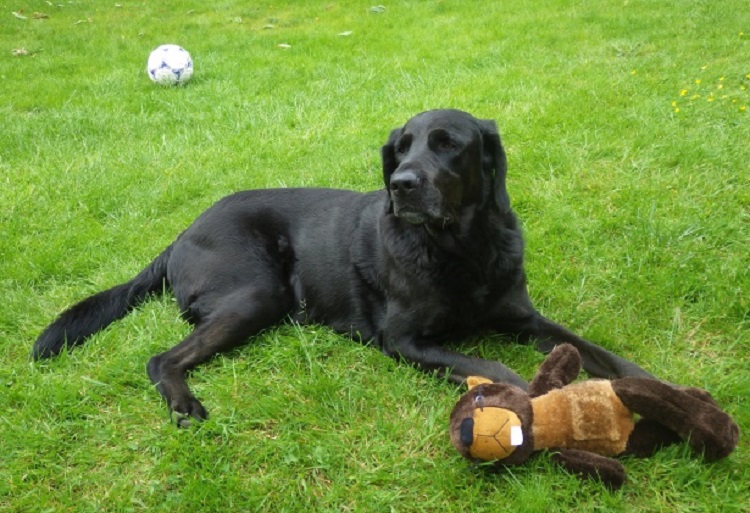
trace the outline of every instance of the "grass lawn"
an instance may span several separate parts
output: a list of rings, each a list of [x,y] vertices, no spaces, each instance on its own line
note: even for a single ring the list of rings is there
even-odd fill
[[[750,511],[750,297],[750,11],[745,0],[546,0],[522,2],[463,0],[391,1],[374,10],[375,2],[278,0],[266,2],[16,0],[0,8],[0,440],[0,510],[17,512],[236,511],[652,511],[657,512]],[[189,382],[212,416],[202,426],[178,431],[144,372],[148,357],[173,345],[189,332],[170,296],[154,299],[77,350],[50,362],[29,363],[34,338],[64,308],[92,293],[132,278],[203,210],[221,197],[241,189],[281,186],[328,186],[368,190],[383,186],[378,151],[390,130],[421,110],[456,107],[498,122],[509,157],[508,188],[527,237],[527,269],[532,297],[545,314],[667,380],[707,388],[737,421],[743,433],[738,450],[725,461],[706,465],[682,446],[671,447],[646,460],[625,459],[630,481],[616,494],[566,474],[541,455],[522,467],[496,472],[471,466],[449,445],[447,416],[462,390],[318,327],[282,326],[194,371]],[[148,81],[144,65],[151,48],[173,42],[190,50],[197,68],[191,84],[180,88],[159,88]],[[464,350],[506,362],[529,378],[543,358],[531,348],[496,337],[465,341]]]

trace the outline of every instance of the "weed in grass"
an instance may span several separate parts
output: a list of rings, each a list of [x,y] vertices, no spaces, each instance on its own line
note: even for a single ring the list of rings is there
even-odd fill
[[[679,113],[687,105],[694,109],[703,102],[713,107],[720,107],[741,113],[745,113],[750,102],[750,92],[748,88],[750,84],[750,73],[738,78],[722,75],[717,78],[697,78],[690,84],[679,90],[679,98],[672,101],[671,105],[675,113]],[[700,76],[705,76],[708,66],[702,66]]]

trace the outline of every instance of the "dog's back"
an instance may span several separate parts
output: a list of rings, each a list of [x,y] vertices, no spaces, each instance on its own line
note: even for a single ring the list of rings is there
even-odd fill
[[[180,309],[189,321],[199,322],[213,311],[216,302],[238,283],[249,280],[266,280],[271,272],[279,281],[281,298],[288,291],[287,312],[300,322],[314,321],[330,325],[335,330],[366,339],[373,338],[376,328],[373,323],[378,316],[367,296],[377,293],[373,267],[377,249],[376,238],[377,222],[385,200],[384,190],[365,194],[346,190],[293,188],[244,191],[225,197],[204,212],[162,253],[132,280],[88,297],[64,311],[37,339],[31,355],[36,358],[51,357],[70,347],[82,344],[87,338],[123,317],[152,294],[160,293],[166,288],[172,288]]]
[[[248,190],[226,197],[204,212],[177,240],[169,265],[168,281],[174,291],[179,307],[194,320],[204,319],[206,305],[242,280],[269,280],[269,272],[292,296],[293,304],[288,313],[300,322],[315,322],[328,325],[337,331],[369,339],[375,335],[374,319],[378,316],[367,300],[368,295],[377,294],[378,220],[385,206],[385,191],[368,193],[331,189],[292,189]]]

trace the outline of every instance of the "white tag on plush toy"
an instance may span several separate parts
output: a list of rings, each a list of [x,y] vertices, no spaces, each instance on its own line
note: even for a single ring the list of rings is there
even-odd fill
[[[511,446],[521,446],[523,443],[523,434],[521,426],[511,426],[510,431],[510,442]]]

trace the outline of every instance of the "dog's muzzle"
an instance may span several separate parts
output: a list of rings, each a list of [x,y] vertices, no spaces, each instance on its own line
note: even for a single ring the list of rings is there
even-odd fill
[[[414,170],[404,170],[402,171],[396,171],[392,176],[389,183],[391,199],[393,205],[394,215],[412,224],[422,224],[429,219],[425,211],[422,199],[423,180]]]
[[[412,224],[419,225],[426,223],[436,223],[444,225],[450,221],[451,216],[444,212],[443,199],[439,190],[432,185],[422,173],[412,169],[396,170],[389,182],[389,191],[393,207],[394,216]]]

